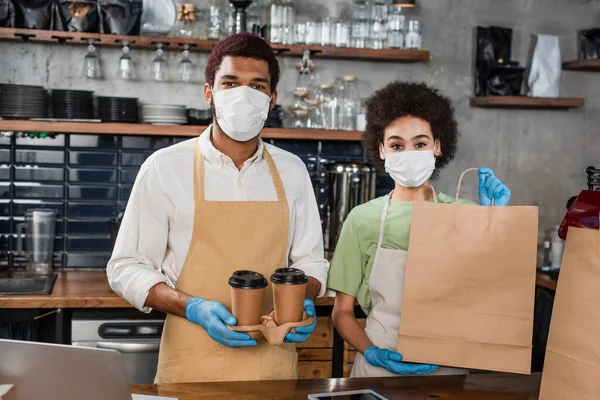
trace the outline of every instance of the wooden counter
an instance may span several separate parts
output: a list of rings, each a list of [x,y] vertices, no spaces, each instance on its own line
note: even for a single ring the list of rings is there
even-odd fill
[[[546,274],[537,272],[536,277],[536,286],[542,287],[553,291],[556,291],[557,283],[557,279],[554,278]]]
[[[20,295],[0,296],[0,308],[132,308],[131,304],[126,301],[113,292],[109,286],[105,271],[100,270],[96,271],[60,271],[51,295]],[[314,303],[319,306],[328,306],[333,305],[333,298],[320,298]]]
[[[464,400],[533,400],[538,398],[541,375],[537,374],[531,376],[500,374],[478,374],[465,377],[448,376],[444,377],[409,377],[387,378],[314,380],[233,382],[212,383],[144,385],[132,385],[132,392],[138,394],[171,397],[181,400],[192,399],[229,399],[244,400],[291,399],[306,400],[308,394],[365,389],[371,389],[391,400],[443,399]]]

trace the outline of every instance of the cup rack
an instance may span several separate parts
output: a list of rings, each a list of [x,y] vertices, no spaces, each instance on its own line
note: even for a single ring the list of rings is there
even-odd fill
[[[123,42],[128,41],[131,48],[154,49],[158,43],[163,44],[163,48],[169,50],[183,50],[184,45],[189,45],[192,51],[204,53],[209,53],[218,40],[201,40],[189,38],[175,37],[128,36],[94,33],[68,32],[10,28],[0,28],[0,40],[35,43],[66,44],[73,44],[86,45],[91,38],[95,41],[95,45],[102,46],[122,46]],[[346,48],[331,46],[299,45],[292,45],[270,44],[274,51],[280,56],[298,57],[302,56],[304,50],[310,50],[311,54],[320,58],[356,60],[387,61],[411,63],[418,62],[429,62],[431,57],[429,51],[425,50],[379,49],[353,48]]]

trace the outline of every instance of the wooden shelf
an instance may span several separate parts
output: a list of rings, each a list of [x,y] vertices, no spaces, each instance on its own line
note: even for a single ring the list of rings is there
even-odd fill
[[[77,44],[86,45],[89,39],[94,39],[98,46],[122,46],[123,41],[129,41],[132,48],[155,48],[156,43],[162,43],[165,49],[182,50],[184,45],[191,45],[192,51],[208,53],[218,41],[214,40],[200,40],[188,38],[168,37],[122,36],[106,34],[53,31],[7,28],[0,28],[0,40],[46,43]],[[332,46],[293,45],[270,44],[278,55],[297,57],[301,56],[304,50],[310,49],[314,57],[336,59],[384,61],[405,62],[427,62],[431,59],[429,51],[423,50],[416,51],[412,50],[383,49],[379,50],[372,49],[340,48]]]
[[[565,62],[563,64],[563,69],[566,70],[582,71],[595,72],[600,72],[600,59],[593,59],[589,60],[585,59],[579,59],[581,60],[576,60]]]
[[[471,97],[470,102],[471,106],[475,107],[492,108],[506,108],[539,109],[561,109],[578,108],[584,106],[584,98],[543,98],[519,96],[483,96],[481,97]]]
[[[0,131],[35,132],[49,132],[95,134],[130,135],[148,135],[190,137],[198,136],[207,127],[203,126],[162,126],[146,124],[112,123],[90,123],[68,122],[50,122],[23,120],[0,120]],[[266,128],[262,131],[261,138],[267,139],[325,140],[342,141],[360,141],[361,132],[354,131],[304,129]]]

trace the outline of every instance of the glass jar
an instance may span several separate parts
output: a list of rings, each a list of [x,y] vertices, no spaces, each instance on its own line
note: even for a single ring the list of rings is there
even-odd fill
[[[338,129],[345,130],[356,130],[356,116],[359,110],[360,104],[360,99],[357,86],[356,77],[348,75],[341,78],[337,89],[339,102],[338,115]]]
[[[336,22],[335,37],[335,47],[348,47],[350,44],[350,22],[343,20],[339,20]]]
[[[369,1],[365,0],[355,0],[352,9],[352,18],[351,41],[351,46],[357,48],[365,48],[369,36],[370,24],[370,18],[371,14]]]
[[[283,31],[284,9],[283,4],[281,0],[273,0],[270,6],[269,12],[270,34],[270,42],[280,44],[282,44],[284,39]]]
[[[312,21],[308,21],[306,24],[306,44],[313,45],[319,45],[321,40],[321,37],[320,24]]]
[[[403,49],[404,44],[405,17],[402,13],[401,7],[392,7],[392,8],[388,17],[387,47],[395,49]]]
[[[377,49],[381,49],[385,47],[387,36],[388,5],[380,0],[372,5],[371,11],[370,34],[370,48]]]
[[[210,5],[207,11],[208,16],[207,29],[207,39],[214,40],[219,40],[226,31],[225,26],[225,22],[229,16],[225,13],[228,11],[228,8],[223,7],[223,2],[220,0],[212,0]]]
[[[314,98],[320,102],[319,106],[323,121],[323,129],[337,129],[337,113],[338,109],[337,104],[337,99],[334,95],[333,85],[329,84],[322,84],[317,87]]]
[[[335,44],[336,34],[335,36],[336,28],[336,21],[329,17],[322,20],[320,26],[320,35],[321,33],[320,45],[325,46],[331,46]]]
[[[405,41],[405,48],[411,50],[420,50],[422,45],[422,36],[421,25],[420,21],[416,20],[410,20],[408,24],[408,30],[406,34]]]

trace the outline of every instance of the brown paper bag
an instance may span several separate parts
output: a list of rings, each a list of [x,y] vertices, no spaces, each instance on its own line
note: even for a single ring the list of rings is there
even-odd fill
[[[540,400],[600,400],[600,313],[597,308],[600,303],[600,231],[570,227],[568,233],[553,309],[549,335],[546,351],[540,396]]]
[[[415,202],[410,237],[399,336],[398,350],[406,361],[456,367],[530,374],[534,306],[538,225],[538,207],[485,207],[477,205],[449,204],[436,204],[425,202]]]

